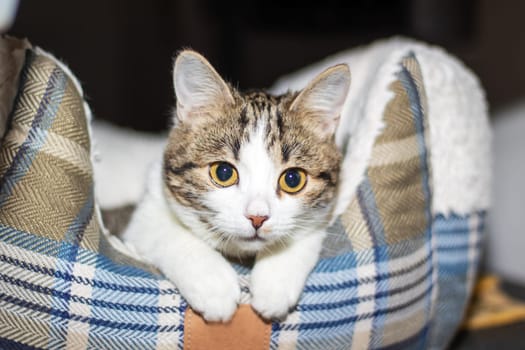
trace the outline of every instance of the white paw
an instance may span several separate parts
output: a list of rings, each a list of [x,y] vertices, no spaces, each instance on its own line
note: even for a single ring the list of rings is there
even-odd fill
[[[236,273],[230,265],[225,262],[221,264],[210,265],[205,269],[196,269],[195,266],[186,270],[187,277],[178,283],[178,287],[182,295],[187,301],[194,311],[199,313],[208,321],[220,321],[224,322],[230,320],[237,308],[240,297],[240,289]]]
[[[286,276],[276,276],[276,274],[271,275],[263,273],[254,273],[251,280],[251,289],[252,297],[251,306],[264,318],[270,320],[274,319],[283,320],[297,303],[303,287],[303,283],[290,276],[287,280]],[[253,271],[260,272],[262,271]]]

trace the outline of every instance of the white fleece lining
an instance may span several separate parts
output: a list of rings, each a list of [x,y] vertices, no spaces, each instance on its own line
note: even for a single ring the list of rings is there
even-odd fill
[[[392,96],[387,87],[395,78],[401,59],[410,52],[414,52],[420,64],[427,96],[430,142],[430,161],[433,174],[433,199],[432,204],[434,213],[464,215],[475,211],[487,209],[490,203],[491,151],[491,136],[484,93],[475,75],[456,59],[439,48],[430,46],[408,39],[398,37],[376,42],[367,47],[342,52],[277,81],[273,91],[282,92],[288,89],[298,89],[319,71],[337,63],[348,63],[352,74],[352,85],[346,101],[336,139],[339,145],[348,145],[341,173],[340,197],[334,214],[341,214],[351,201],[368,165],[372,146],[382,127],[382,112]]]
[[[431,146],[431,161],[434,181],[433,196],[433,211],[436,213],[464,215],[479,210],[486,210],[490,204],[490,194],[492,156],[491,152],[492,136],[488,118],[488,109],[483,90],[476,76],[457,59],[445,53],[442,49],[420,45],[412,45],[420,63],[426,91],[429,109],[429,126]]]

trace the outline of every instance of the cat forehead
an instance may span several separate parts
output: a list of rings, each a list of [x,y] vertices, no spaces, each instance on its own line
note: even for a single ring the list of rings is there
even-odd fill
[[[241,105],[246,106],[252,107],[252,110],[255,114],[263,112],[271,108],[285,112],[289,107],[293,99],[298,93],[293,92],[289,92],[285,94],[279,95],[274,95],[262,90],[254,90],[243,93],[239,95]]]
[[[281,95],[273,95],[261,90],[255,90],[250,92],[238,93],[236,97],[236,103],[221,110],[217,110],[217,115],[207,120],[207,125],[206,130],[213,130],[224,135],[230,139],[233,137],[237,138],[242,145],[249,141],[254,133],[264,124],[264,139],[269,143],[269,147],[282,141],[286,133],[284,129],[289,130],[300,127],[301,121],[293,116],[289,112],[289,107],[296,93],[291,92]]]
[[[244,101],[248,103],[265,105],[269,104],[278,105],[289,97],[290,97],[290,94],[274,95],[262,90],[253,90],[245,92],[241,96],[243,97]]]

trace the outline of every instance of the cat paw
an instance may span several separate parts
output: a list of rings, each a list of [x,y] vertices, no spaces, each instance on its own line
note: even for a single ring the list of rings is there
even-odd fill
[[[251,291],[252,295],[251,306],[264,318],[270,320],[283,320],[297,303],[303,287],[303,283],[293,278],[288,277],[275,272],[273,274],[260,270],[254,269],[251,280]]]
[[[231,319],[237,308],[241,294],[236,272],[229,265],[225,266],[221,265],[222,269],[216,266],[205,275],[198,276],[189,272],[191,279],[179,286],[181,293],[195,312],[199,312],[205,320],[213,322],[225,322]]]
[[[230,320],[235,312],[238,306],[240,292],[231,288],[230,292],[225,290],[220,293],[204,293],[196,298],[194,297],[190,304],[193,310],[202,315],[202,316],[206,321],[215,322],[226,322]]]
[[[253,287],[252,296],[252,300],[251,304],[254,310],[264,318],[268,320],[283,320],[288,314],[293,307],[297,304],[298,298],[289,291],[277,286],[270,286],[264,287],[260,286],[257,288]]]

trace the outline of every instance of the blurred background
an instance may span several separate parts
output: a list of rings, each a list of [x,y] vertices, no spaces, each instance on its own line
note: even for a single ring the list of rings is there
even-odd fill
[[[67,64],[80,80],[96,118],[139,131],[158,132],[167,130],[174,99],[171,81],[172,60],[178,50],[189,47],[203,53],[225,78],[241,88],[268,87],[279,77],[340,51],[370,43],[376,39],[399,35],[407,36],[440,46],[458,57],[477,74],[486,91],[494,133],[493,145],[494,155],[493,207],[489,215],[485,261],[487,270],[494,271],[509,283],[508,292],[525,297],[525,192],[525,54],[525,1],[517,0],[345,0],[326,0],[309,5],[296,1],[255,0],[232,4],[210,0],[90,1],[77,2],[63,0],[21,1],[16,8],[16,0],[0,0],[0,31],[19,37],[27,37],[32,43],[52,53]],[[144,136],[144,143],[136,147],[138,152],[150,146]],[[12,21],[6,20],[11,12],[17,14]],[[503,335],[496,333],[488,336],[494,340]],[[158,145],[152,140],[152,150]],[[8,3],[15,4],[10,11]]]
[[[141,130],[155,131],[165,129],[167,116],[173,103],[171,80],[172,58],[180,48],[190,47],[204,54],[222,75],[242,88],[268,87],[280,76],[342,50],[369,43],[375,39],[398,35],[404,35],[442,46],[459,57],[478,74],[487,91],[489,101],[494,110],[525,96],[525,26],[523,20],[525,2],[518,0],[389,0],[326,0],[307,6],[304,1],[252,0],[229,6],[224,1],[199,0],[103,1],[74,2],[63,0],[43,1],[21,1],[16,18],[8,33],[16,36],[29,38],[31,42],[51,52],[68,64],[82,82],[96,116]]]

